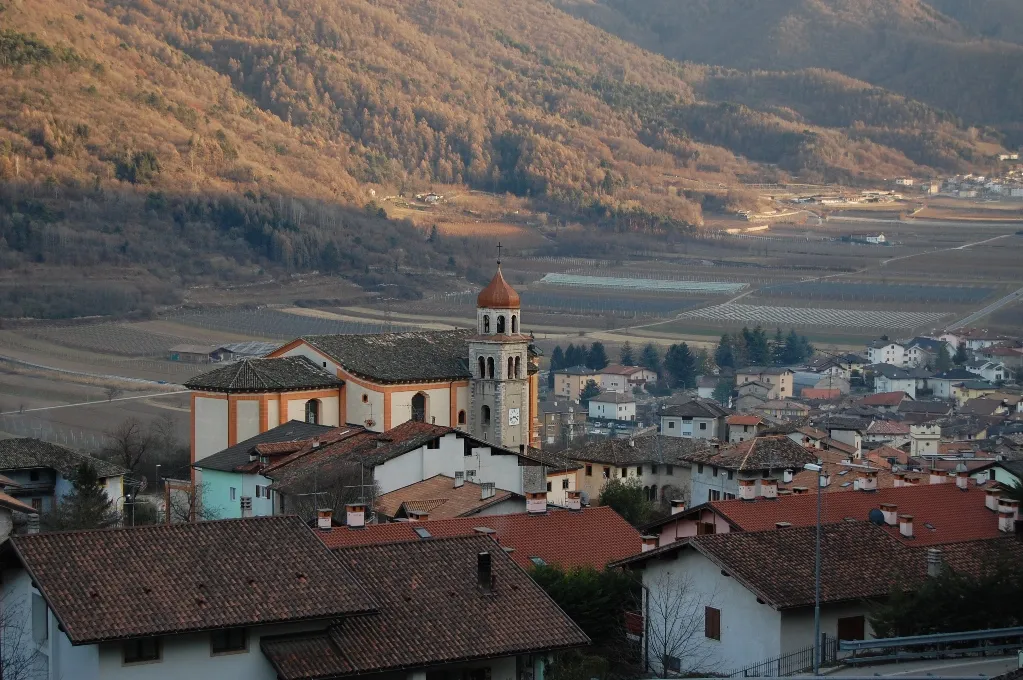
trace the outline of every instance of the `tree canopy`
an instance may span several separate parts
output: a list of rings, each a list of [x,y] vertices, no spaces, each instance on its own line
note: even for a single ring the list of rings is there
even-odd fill
[[[631,478],[624,480],[613,478],[605,481],[598,498],[598,504],[610,507],[632,525],[637,527],[646,524],[651,518],[655,511],[654,504],[648,499],[647,494],[637,479]]]
[[[55,509],[43,516],[42,523],[47,530],[78,530],[104,528],[114,526],[120,521],[120,515],[113,503],[114,499],[108,497],[93,466],[88,462],[82,462],[76,469],[71,479],[72,485],[71,491],[60,499]]]

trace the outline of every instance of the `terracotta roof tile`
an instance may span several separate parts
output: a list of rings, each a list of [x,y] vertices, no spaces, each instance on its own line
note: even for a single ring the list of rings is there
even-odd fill
[[[38,514],[39,511],[31,506],[0,490],[0,507],[4,507],[10,510],[30,514]]]
[[[70,448],[32,438],[9,438],[0,440],[0,470],[15,470],[37,468],[51,468],[66,478],[70,477],[82,462],[89,462],[101,478],[125,475],[127,470],[113,463],[86,455]]]
[[[810,400],[827,400],[836,399],[842,396],[842,393],[840,389],[814,388],[803,388],[799,394],[800,398]]]
[[[558,564],[565,568],[592,566],[601,570],[607,563],[639,551],[641,544],[640,533],[608,507],[590,507],[579,511],[551,510],[542,515],[514,514],[369,525],[361,529],[338,527],[318,534],[327,546],[336,548],[379,543],[422,540],[414,529],[425,528],[433,538],[476,534],[476,528],[488,528],[496,532],[492,535],[502,546],[514,548],[512,559],[525,569],[532,566],[531,557],[538,557],[548,564]]]
[[[889,392],[877,393],[866,396],[859,400],[857,403],[868,406],[884,406],[893,407],[897,406],[905,400],[910,399],[909,395],[903,391]]]
[[[250,462],[250,456],[254,453],[270,456],[292,453],[302,448],[311,439],[325,436],[335,429],[327,426],[311,424],[296,420],[291,420],[197,461],[196,465],[201,468],[231,472]]]
[[[713,453],[706,440],[681,438],[662,435],[649,435],[627,439],[605,439],[584,444],[578,447],[560,452],[563,456],[576,461],[609,464],[619,466],[653,462],[669,464],[683,464],[693,455]]]
[[[743,471],[773,468],[800,467],[806,463],[816,462],[817,454],[792,441],[786,434],[776,436],[760,436],[729,446],[721,448],[719,452],[699,458],[691,458],[695,462],[704,463],[724,468]]]
[[[910,426],[905,423],[897,421],[875,420],[867,428],[866,433],[870,435],[910,435]]]
[[[728,425],[740,425],[754,426],[764,424],[763,419],[758,416],[752,415],[742,415],[738,414],[729,416],[725,419]]]
[[[343,385],[342,381],[303,356],[272,358],[244,359],[196,376],[186,382],[185,387],[195,390],[205,390],[217,392],[259,392],[336,387]]]
[[[237,626],[329,618],[371,611],[376,606],[369,594],[297,517],[285,516],[151,526],[123,529],[24,535],[11,538],[14,549],[74,644]],[[273,551],[273,559],[266,559],[267,548]]]
[[[421,331],[368,335],[339,334],[335,335],[305,336],[301,340],[335,361],[353,374],[384,383],[464,379],[472,377],[468,364],[468,341],[474,331],[461,329],[445,331]]]
[[[515,494],[510,491],[498,489],[491,498],[482,499],[482,486],[471,482],[465,482],[459,487],[455,487],[453,478],[443,475],[437,475],[420,482],[378,496],[375,502],[375,511],[392,518],[398,516],[400,509],[424,511],[429,513],[430,518],[435,520],[459,517],[475,513],[495,504],[512,498]]]

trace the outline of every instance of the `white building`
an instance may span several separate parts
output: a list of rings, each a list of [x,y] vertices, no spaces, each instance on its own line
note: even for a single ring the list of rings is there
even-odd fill
[[[902,344],[884,339],[873,342],[867,345],[867,359],[870,364],[888,364],[899,367],[906,366],[905,348]]]
[[[916,399],[917,379],[909,371],[887,364],[883,363],[870,366],[874,374],[874,390],[875,394],[897,392],[904,392]]]
[[[589,417],[595,419],[610,420],[626,422],[633,422],[636,418],[636,402],[633,396],[618,392],[606,392],[590,399],[588,405]]]

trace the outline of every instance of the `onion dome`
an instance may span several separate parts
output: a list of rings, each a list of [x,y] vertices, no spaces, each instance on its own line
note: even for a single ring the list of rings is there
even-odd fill
[[[477,299],[477,307],[482,308],[492,308],[499,309],[520,307],[520,295],[505,281],[499,264],[497,271],[489,284],[482,290]]]

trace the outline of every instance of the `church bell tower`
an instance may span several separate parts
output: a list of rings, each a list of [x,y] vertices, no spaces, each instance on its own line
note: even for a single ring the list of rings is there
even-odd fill
[[[530,337],[521,333],[520,296],[504,279],[498,259],[497,270],[493,278],[477,298],[477,329],[469,344],[470,367],[473,375],[470,385],[470,405],[469,428],[472,435],[495,445],[517,451],[520,445],[530,445],[530,386],[528,365]]]

